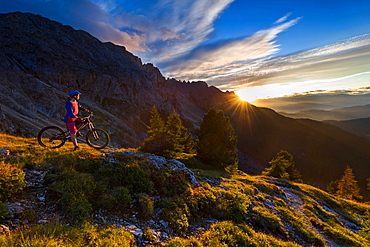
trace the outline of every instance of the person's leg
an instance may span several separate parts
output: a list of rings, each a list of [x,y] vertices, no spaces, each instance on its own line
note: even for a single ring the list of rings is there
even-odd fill
[[[70,133],[71,140],[74,146],[74,150],[80,149],[79,148],[76,136],[77,129],[76,127],[76,123],[74,122],[65,123],[67,124],[67,127]]]
[[[71,138],[71,140],[75,148],[73,149],[75,150],[79,148],[76,136],[76,134],[70,134]]]

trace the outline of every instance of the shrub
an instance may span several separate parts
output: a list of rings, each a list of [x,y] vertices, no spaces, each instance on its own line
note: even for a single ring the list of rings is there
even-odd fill
[[[60,180],[50,187],[61,194],[61,203],[64,207],[73,220],[80,222],[88,218],[92,210],[92,206],[87,198],[91,196],[97,186],[91,174],[79,173],[72,169],[70,169],[63,172],[60,176]]]
[[[185,198],[188,206],[191,212],[194,214],[198,213],[198,212],[202,214],[207,213],[212,213],[216,204],[216,197],[212,191],[204,189],[205,188],[199,187],[197,188],[193,188],[189,196]]]
[[[1,163],[0,161],[0,201],[4,201],[8,199],[8,198],[24,188],[25,176],[25,174],[22,169],[13,166],[2,161]]]
[[[148,218],[152,216],[154,211],[154,205],[153,201],[148,195],[144,194],[139,194],[138,196],[138,200],[142,215],[144,218]]]
[[[248,212],[249,202],[250,204],[250,198],[246,195],[240,192],[236,191],[223,191],[222,190],[221,195],[218,199],[216,208],[218,216],[225,220],[232,220],[236,222],[240,222],[245,220]]]
[[[98,204],[105,209],[109,211],[116,212],[121,212],[123,208],[124,209],[128,207],[128,206],[132,200],[132,199],[129,193],[131,191],[125,187],[116,187],[109,193],[105,193],[101,196],[99,202],[96,204]]]
[[[31,223],[33,223],[37,220],[37,216],[35,211],[31,210],[27,210],[23,211],[20,215],[20,219],[23,221],[27,221]]]
[[[163,247],[202,247],[203,245],[203,244],[193,237],[188,238],[190,239],[175,238],[166,243],[162,244]]]
[[[151,193],[153,189],[153,185],[150,180],[151,171],[146,169],[145,162],[131,161],[130,163],[126,163],[120,162],[110,163],[103,167],[98,170],[96,174],[97,179],[103,182],[109,187],[118,187],[125,186],[131,191],[135,193]]]
[[[189,227],[188,216],[189,213],[187,208],[185,204],[185,207],[183,208],[177,208],[169,213],[168,215],[169,217],[169,221],[170,225],[177,234],[181,234],[185,232],[188,228]]]
[[[8,209],[6,205],[0,202],[0,221],[6,219],[6,216],[7,218],[9,214]]]
[[[143,232],[143,239],[147,241],[154,241],[155,239],[155,237],[152,229],[148,228],[145,228]]]
[[[174,196],[182,194],[191,188],[190,184],[190,180],[188,176],[184,171],[175,169],[162,168],[152,173],[152,179],[156,188],[160,194],[164,195],[165,196]]]
[[[188,218],[190,215],[189,209],[185,202],[178,198],[173,199],[161,200],[159,203],[163,210],[162,216],[164,220],[168,221],[173,230],[178,234],[184,233],[188,228],[189,224],[188,222]]]
[[[202,240],[206,246],[226,246],[230,247],[247,246],[259,246],[258,242],[252,238],[241,229],[239,227],[228,221],[217,223],[211,226],[210,230],[203,234]]]

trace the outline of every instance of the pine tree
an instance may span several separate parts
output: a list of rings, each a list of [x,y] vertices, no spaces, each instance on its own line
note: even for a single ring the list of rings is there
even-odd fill
[[[352,169],[348,166],[345,169],[344,174],[340,180],[338,182],[338,190],[336,194],[338,197],[351,200],[360,200],[363,198],[360,194],[360,189],[355,178],[355,176]]]
[[[151,111],[150,127],[149,125],[148,129],[148,138],[144,140],[144,142],[140,148],[141,151],[153,153],[157,154],[161,154],[163,151],[165,143],[165,124],[156,107],[154,105]]]
[[[273,176],[273,177],[286,179],[295,182],[302,182],[301,175],[297,168],[296,169],[295,164],[293,160],[293,156],[288,152],[284,150],[282,150],[278,153],[277,153],[275,157],[269,162],[270,166],[263,171],[262,174],[268,176]]]
[[[187,135],[187,129],[183,126],[182,121],[179,114],[175,111],[174,112],[174,113],[169,116],[167,122],[165,129],[165,138],[167,145],[167,153],[169,153],[165,156],[172,157],[176,156],[176,154],[182,153],[184,150],[184,145]]]
[[[198,141],[197,146],[197,158],[203,162],[209,165],[214,166],[221,168],[233,167],[237,168],[238,163],[237,142],[237,138],[234,130],[230,123],[229,118],[224,115],[223,111],[211,108],[204,116],[200,126]]]
[[[151,112],[150,126],[148,129],[148,134],[150,139],[158,139],[162,138],[164,134],[165,126],[164,122],[157,109],[155,106],[153,106]]]
[[[187,133],[187,129],[183,125],[180,116],[176,111],[167,118],[166,125],[155,106],[151,111],[150,127],[148,129],[148,138],[144,142],[140,150],[146,152],[148,152],[167,157],[168,158],[173,158],[182,152],[191,151],[194,145],[194,141],[192,140],[191,135]]]
[[[338,186],[339,180],[334,180],[336,181],[330,181],[329,184],[328,183],[326,190],[327,188],[327,192],[333,195],[335,195],[336,194],[338,190]]]

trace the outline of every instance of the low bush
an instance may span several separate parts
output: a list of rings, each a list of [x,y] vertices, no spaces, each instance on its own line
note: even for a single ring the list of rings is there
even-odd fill
[[[61,203],[64,207],[71,218],[79,222],[86,220],[90,215],[92,211],[92,206],[88,199],[92,194],[96,187],[96,183],[94,179],[91,174],[79,173],[72,169],[68,169],[63,172],[60,176],[58,181],[50,187],[60,193]]]
[[[187,197],[185,197],[186,202],[192,214],[196,215],[201,214],[199,215],[212,214],[216,205],[216,197],[214,193],[210,190],[207,190],[202,187],[196,187],[198,188],[193,188]]]
[[[147,241],[153,241],[155,240],[155,236],[152,229],[148,228],[145,228],[143,232],[143,239]]]
[[[205,246],[226,246],[230,247],[249,246],[259,246],[257,241],[249,236],[249,235],[240,228],[232,223],[233,222],[225,221],[223,222],[217,223],[211,226],[210,230],[204,233],[202,237],[203,243],[204,241]]]
[[[109,187],[119,187],[124,186],[134,193],[146,193],[150,194],[153,189],[153,185],[150,180],[151,171],[147,169],[145,162],[139,162],[133,160],[128,163],[118,162],[108,164],[102,167],[97,171],[95,175],[98,180],[104,183]]]
[[[177,196],[182,194],[187,191],[191,188],[190,183],[190,178],[183,170],[164,168],[162,168],[153,172],[151,177],[157,191],[162,195],[171,197],[172,196]]]
[[[10,198],[10,197],[24,188],[25,178],[25,174],[23,170],[6,163],[3,162],[5,161],[0,161],[0,201],[5,201]]]
[[[36,212],[32,210],[27,210],[23,211],[20,215],[20,219],[23,221],[27,221],[31,223],[32,223],[36,222],[37,218]]]
[[[186,203],[180,198],[175,198],[173,199],[162,200],[159,202],[159,206],[163,209],[161,216],[164,220],[168,222],[171,227],[175,232],[175,233],[180,234],[184,233],[188,228],[189,224],[188,220],[190,215],[190,212],[188,207]]]
[[[144,194],[139,194],[138,197],[138,201],[140,208],[141,214],[143,217],[144,218],[149,218],[153,215],[154,209],[154,203],[153,201],[148,195]]]
[[[125,187],[116,187],[111,190],[106,192],[101,195],[97,203],[96,204],[110,212],[114,212],[119,213],[128,208],[129,205],[132,200],[132,198],[129,193],[131,192]]]
[[[5,219],[7,218],[9,214],[8,207],[4,204],[0,202],[0,221]]]
[[[170,241],[161,245],[164,247],[203,247],[203,244],[196,239],[197,238],[191,237],[187,239],[179,238],[175,238],[170,240]]]
[[[246,195],[240,192],[236,191],[220,191],[220,195],[217,199],[216,209],[216,213],[221,219],[226,220],[231,220],[237,222],[241,222],[246,220],[249,206],[250,202],[250,198]]]

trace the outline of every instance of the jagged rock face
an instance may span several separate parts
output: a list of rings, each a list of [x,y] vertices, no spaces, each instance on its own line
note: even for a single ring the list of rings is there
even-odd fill
[[[136,145],[144,139],[145,126],[139,118],[147,113],[150,108],[155,104],[161,112],[170,113],[175,109],[193,125],[200,122],[204,113],[208,108],[207,104],[213,97],[223,93],[218,90],[210,90],[206,83],[201,82],[192,84],[182,83],[173,79],[167,80],[163,77],[158,69],[151,64],[142,64],[140,59],[129,52],[123,47],[101,42],[84,31],[77,31],[70,27],[37,15],[20,13],[0,14],[0,79],[0,99],[2,103],[4,112],[16,122],[23,122],[18,128],[21,133],[35,135],[39,128],[55,119],[61,118],[64,113],[64,103],[69,89],[77,89],[83,93],[81,103],[92,109],[100,119],[99,123],[107,127],[112,126],[113,140],[116,144]],[[131,137],[127,139],[127,133],[132,133]],[[118,132],[125,132],[124,137]]]

